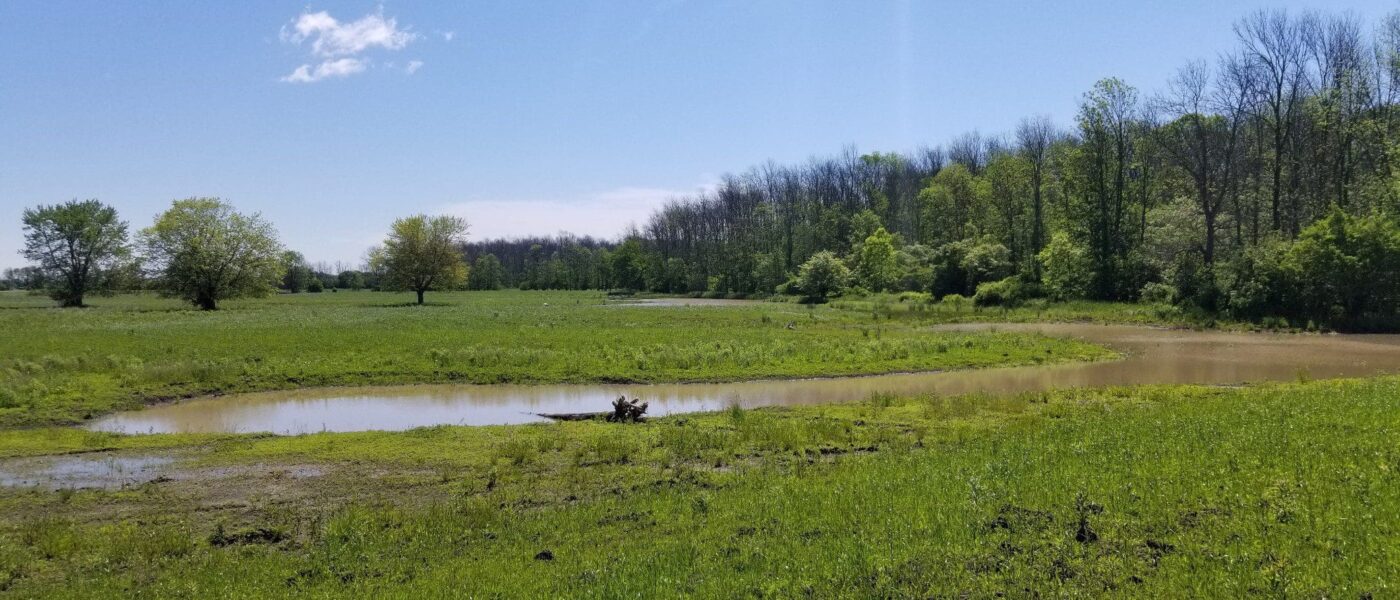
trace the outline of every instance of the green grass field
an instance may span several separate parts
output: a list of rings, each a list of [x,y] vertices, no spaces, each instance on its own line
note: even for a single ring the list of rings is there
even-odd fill
[[[412,306],[412,295],[369,292],[282,295],[268,299],[228,302],[220,312],[200,312],[172,300],[130,295],[94,299],[90,309],[53,309],[45,298],[13,293],[0,293],[0,427],[73,423],[92,416],[168,398],[299,387],[398,383],[605,382],[705,381],[866,374],[1104,358],[1112,353],[1083,343],[1025,335],[934,333],[919,330],[924,321],[781,303],[719,308],[642,307],[607,304],[601,292],[506,292],[430,293],[428,306]]]
[[[204,482],[160,481],[121,491],[7,492],[0,499],[7,520],[0,538],[0,588],[18,597],[260,597],[298,593],[350,597],[955,597],[1392,597],[1400,556],[1400,404],[1400,378],[1234,388],[1167,387],[1055,393],[1006,398],[876,398],[850,405],[726,412],[661,419],[639,425],[584,423],[474,428],[444,427],[401,433],[319,434],[289,438],[160,436],[204,469],[251,467],[250,475]],[[324,475],[297,481],[280,470],[319,465]],[[122,447],[135,438],[109,436],[103,447]]]
[[[717,598],[1140,597],[1386,598],[1400,594],[1400,377],[1227,388],[1170,386],[1049,392],[1014,396],[906,397],[878,394],[860,403],[684,414],[636,424],[585,422],[300,435],[117,435],[55,425],[169,396],[313,385],[433,381],[663,381],[844,374],[1104,358],[1106,349],[1030,335],[932,333],[924,325],[954,320],[1037,319],[1171,323],[1123,305],[1073,305],[1002,312],[903,307],[879,297],[814,308],[782,303],[688,309],[605,305],[600,294],[535,292],[436,294],[428,307],[407,307],[408,296],[364,292],[290,296],[228,303],[228,310],[205,314],[148,295],[97,299],[85,310],[51,310],[43,298],[0,293],[0,459],[111,461],[152,457],[173,460],[168,477],[119,489],[0,488],[0,596],[29,597],[697,597]]]

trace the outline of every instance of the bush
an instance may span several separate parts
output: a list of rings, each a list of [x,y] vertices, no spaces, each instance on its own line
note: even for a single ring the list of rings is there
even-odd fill
[[[1172,286],[1168,284],[1159,282],[1152,282],[1145,285],[1140,292],[1139,297],[1141,302],[1153,304],[1170,304],[1174,302],[1176,297],[1176,289]]]
[[[940,303],[954,307],[955,312],[960,312],[964,306],[968,303],[968,298],[959,294],[948,294],[941,298]]]
[[[987,282],[978,285],[973,300],[975,306],[991,306],[1014,307],[1019,305],[1031,295],[1029,287],[1017,277],[1013,276],[993,282]]]
[[[842,261],[828,250],[815,254],[800,267],[798,277],[799,287],[808,299],[819,302],[840,294],[846,289],[851,277],[850,271]]]
[[[310,293],[320,293],[324,291],[324,286],[321,280],[316,277],[312,277],[307,284],[306,291]]]

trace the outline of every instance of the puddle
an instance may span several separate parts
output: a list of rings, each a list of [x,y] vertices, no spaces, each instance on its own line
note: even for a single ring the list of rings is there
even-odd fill
[[[959,394],[975,392],[1006,393],[1077,387],[1179,383],[1229,385],[1263,381],[1364,376],[1400,372],[1400,335],[1305,335],[1173,330],[1131,326],[1084,324],[961,324],[935,327],[939,331],[1011,331],[1080,338],[1125,352],[1126,359],[1114,361],[806,380],[773,380],[701,384],[443,385],[304,389],[194,400],[105,416],[87,425],[90,429],[126,433],[225,432],[264,432],[295,434],[329,431],[400,430],[441,424],[462,425],[512,424],[542,421],[536,414],[605,411],[621,393],[650,402],[649,415],[718,410],[733,404],[749,407],[860,401],[877,392]]]
[[[30,487],[47,490],[86,488],[117,489],[128,486],[145,483],[158,478],[175,459],[170,457],[146,456],[117,456],[105,455],[61,455],[11,459],[0,461],[0,487]]]

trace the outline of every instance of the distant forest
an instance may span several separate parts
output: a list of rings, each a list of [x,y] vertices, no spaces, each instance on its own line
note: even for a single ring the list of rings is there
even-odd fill
[[[803,267],[816,258],[836,277],[834,291],[911,291],[981,297],[988,304],[1037,297],[1169,302],[1240,317],[1332,321],[1395,317],[1400,300],[1400,178],[1400,11],[1373,25],[1345,15],[1260,11],[1233,24],[1239,46],[1213,60],[1188,63],[1150,96],[1116,77],[1101,80],[1084,95],[1074,122],[1064,127],[1044,117],[1027,117],[1008,135],[962,134],[944,145],[906,153],[844,153],[795,165],[766,164],[723,178],[712,192],[674,199],[618,242],[568,236],[475,242],[463,248],[474,268],[472,287],[611,288],[737,296],[803,292]]]

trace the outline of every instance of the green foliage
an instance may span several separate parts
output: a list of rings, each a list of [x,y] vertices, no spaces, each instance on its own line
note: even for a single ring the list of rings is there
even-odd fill
[[[1230,314],[1238,318],[1253,320],[1260,320],[1273,315],[1293,316],[1293,311],[1289,307],[1289,300],[1297,297],[1296,282],[1292,271],[1285,263],[1290,244],[1282,240],[1272,239],[1250,248],[1222,267],[1225,281],[1224,288],[1226,306]]]
[[[964,306],[966,306],[969,302],[970,299],[960,294],[949,294],[940,298],[940,303],[953,308],[954,312],[961,312]]]
[[[831,252],[823,251],[814,255],[800,267],[798,275],[799,286],[802,292],[808,298],[815,301],[823,301],[844,291],[849,284],[851,276],[850,271],[842,261]]]
[[[896,253],[892,235],[880,226],[860,244],[855,267],[855,274],[859,282],[868,289],[878,292],[889,290],[895,282],[898,273]]]
[[[501,289],[504,284],[505,272],[499,260],[494,254],[487,253],[478,256],[468,275],[466,285],[468,290],[494,290]]]
[[[1400,226],[1385,216],[1353,217],[1334,207],[1330,215],[1304,230],[1284,258],[1284,267],[1296,281],[1300,294],[1298,307],[1303,316],[1328,322],[1374,318],[1394,318],[1400,314]]]
[[[1011,276],[995,282],[986,282],[978,285],[976,293],[972,299],[974,304],[978,306],[989,306],[1012,307],[1018,306],[1035,295],[1035,291],[1031,285],[1027,284],[1018,276]]]
[[[1048,294],[1053,298],[1063,300],[1085,297],[1092,277],[1092,266],[1085,248],[1074,243],[1068,235],[1062,232],[1056,232],[1046,246],[1037,257],[1041,265],[1043,283]]]
[[[629,238],[610,255],[610,263],[613,282],[615,287],[634,290],[645,290],[646,255],[639,239]]]
[[[357,271],[348,270],[338,273],[336,287],[341,289],[356,290],[363,288],[367,285],[363,274]]]
[[[290,251],[283,252],[283,261],[285,265],[285,273],[282,278],[282,288],[292,293],[299,293],[306,290],[314,275],[300,252]]]
[[[424,303],[424,292],[431,290],[448,290],[456,288],[466,280],[468,269],[458,248],[464,241],[468,226],[464,219],[447,215],[438,216],[417,215],[396,220],[391,226],[391,231],[383,246],[372,251],[370,258],[371,268],[383,274],[381,286],[390,290],[410,290],[416,292],[418,305]]]
[[[975,290],[980,284],[1005,278],[1011,274],[1013,266],[1011,260],[1010,252],[1006,246],[990,240],[984,240],[970,248],[963,258],[961,265],[970,290]]]
[[[158,275],[156,287],[163,295],[187,301],[204,310],[214,310],[221,301],[234,298],[267,296],[273,292],[285,271],[283,250],[270,223],[257,214],[246,216],[235,211],[231,205],[216,198],[191,198],[173,202],[170,209],[158,216],[154,224],[141,232],[140,237],[145,259]]]
[[[95,200],[80,201],[74,200],[67,203],[26,209],[21,218],[24,231],[24,247],[21,253],[25,258],[36,263],[36,276],[47,286],[49,295],[63,306],[82,307],[87,293],[109,293],[129,269],[130,250],[127,246],[127,224],[118,218],[116,210]]]
[[[322,281],[319,277],[312,277],[307,285],[306,291],[310,293],[320,293],[324,291],[325,287]]]

